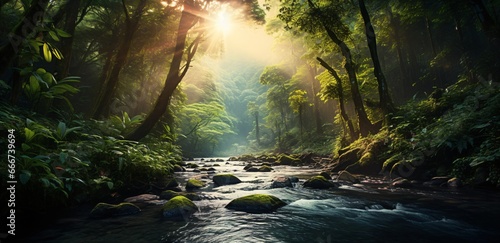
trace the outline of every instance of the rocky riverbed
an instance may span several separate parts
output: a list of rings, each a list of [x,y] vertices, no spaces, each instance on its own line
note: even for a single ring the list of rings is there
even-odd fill
[[[496,193],[447,186],[448,179],[440,178],[441,183],[401,182],[375,177],[362,177],[345,173],[322,173],[322,168],[312,165],[278,165],[267,162],[234,161],[206,159],[186,162],[184,168],[174,174],[178,186],[157,194],[145,194],[125,199],[121,204],[84,207],[66,215],[50,225],[44,225],[24,236],[25,240],[60,242],[265,242],[351,242],[355,241],[372,242],[400,241],[411,242],[423,242],[447,240],[464,241],[488,241],[499,237],[497,219],[500,214],[500,196]],[[258,198],[264,202],[251,201],[250,206],[247,198]],[[273,196],[268,198],[261,195]]]

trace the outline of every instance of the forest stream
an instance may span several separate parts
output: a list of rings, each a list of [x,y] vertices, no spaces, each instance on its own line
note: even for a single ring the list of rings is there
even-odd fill
[[[275,166],[273,172],[246,172],[242,169],[246,162],[235,161],[226,163],[222,162],[216,172],[230,172],[242,180],[239,184],[214,187],[208,174],[208,185],[197,192],[203,200],[194,201],[200,210],[191,217],[173,221],[162,218],[160,209],[161,205],[142,206],[140,214],[102,219],[89,219],[90,208],[80,208],[50,224],[40,227],[24,240],[32,242],[309,242],[437,242],[447,240],[455,242],[492,242],[499,237],[498,225],[500,194],[478,190],[439,188],[413,189],[390,188],[386,181],[373,178],[364,178],[360,184],[351,184],[341,183],[338,188],[325,190],[311,189],[302,187],[303,180],[319,173],[319,169],[307,167]],[[254,193],[262,193],[276,196],[288,204],[273,213],[255,214],[229,210],[224,207],[233,199]],[[271,181],[278,176],[295,176],[301,180],[291,188],[271,188]],[[175,174],[176,178],[183,188],[187,179],[201,174],[189,171]],[[194,161],[201,166],[214,163],[199,161]]]

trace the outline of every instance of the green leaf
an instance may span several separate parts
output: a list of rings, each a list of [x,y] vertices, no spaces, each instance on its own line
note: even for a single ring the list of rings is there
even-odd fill
[[[476,125],[470,128],[471,129],[481,129],[487,127],[491,125],[490,123],[486,123],[482,124]]]
[[[60,139],[64,139],[64,138],[66,135],[66,124],[63,122],[59,122],[57,129],[57,134]]]
[[[23,151],[27,151],[32,147],[26,144],[27,143],[22,143],[21,147]]]
[[[113,182],[108,182],[106,183],[109,189],[112,190],[114,186]]]
[[[63,56],[61,52],[56,48],[54,48],[53,51],[54,56],[59,60],[63,59]]]
[[[55,29],[55,30],[60,37],[67,38],[72,36],[72,35],[60,29]]]
[[[43,45],[42,42],[35,40],[29,40],[29,44],[33,49],[38,51],[40,47],[41,46]]]
[[[45,178],[40,178],[39,180],[41,181],[44,187],[49,187],[51,184],[49,180]]]
[[[57,32],[51,31],[48,32],[52,39],[56,41],[60,41],[60,39],[56,33]]]
[[[38,80],[35,76],[30,76],[29,83],[29,89],[31,94],[33,94],[40,91],[40,86]]]
[[[51,62],[52,60],[52,51],[51,53],[50,48],[48,44],[49,43],[44,43],[43,46],[43,52],[44,58],[47,62]]]
[[[23,169],[19,175],[20,182],[24,185],[28,182],[31,177],[31,172],[24,170]]]
[[[31,130],[28,128],[24,128],[26,141],[28,142],[32,140],[35,136],[35,132]]]
[[[59,155],[59,159],[61,163],[65,163],[69,155],[68,154],[68,153],[61,152]]]

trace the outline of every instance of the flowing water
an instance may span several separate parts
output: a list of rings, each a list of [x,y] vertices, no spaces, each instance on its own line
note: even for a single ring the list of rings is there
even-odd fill
[[[434,242],[448,240],[456,242],[492,242],[500,237],[500,197],[497,192],[488,192],[434,188],[424,190],[420,189],[391,189],[382,181],[366,179],[359,184],[351,185],[345,184],[336,189],[326,190],[307,189],[301,186],[303,179],[318,173],[317,169],[302,167],[276,166],[274,172],[243,172],[243,162],[221,163],[221,167],[216,167],[218,172],[231,172],[242,180],[241,184],[213,187],[212,183],[199,192],[204,200],[194,202],[201,210],[189,218],[173,221],[162,218],[159,206],[153,205],[142,208],[142,212],[134,215],[105,219],[88,219],[89,208],[60,219],[55,223],[35,231],[25,240],[35,242]],[[289,204],[272,213],[262,214],[253,214],[228,210],[224,207],[231,199],[255,193],[264,193],[276,196]],[[292,188],[271,188],[271,181],[275,176],[297,176],[302,180]],[[189,178],[201,174],[193,172],[176,173],[177,178],[182,184]],[[200,164],[214,164],[197,161]]]

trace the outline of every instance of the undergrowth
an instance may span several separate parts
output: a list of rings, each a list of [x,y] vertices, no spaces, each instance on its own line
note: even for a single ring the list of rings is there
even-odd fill
[[[407,177],[420,175],[424,172],[430,175],[455,176],[469,183],[486,183],[482,181],[478,181],[479,171],[486,171],[486,182],[495,185],[500,185],[500,131],[500,94],[498,84],[484,82],[466,85],[459,82],[443,91],[442,95],[431,95],[428,99],[410,102],[401,108],[393,118],[393,122],[388,137],[390,141],[389,148],[385,154],[384,170],[394,172]],[[403,167],[412,172],[402,175]]]
[[[116,192],[125,194],[132,188],[145,191],[149,186],[172,175],[174,163],[181,161],[181,151],[179,147],[161,139],[152,139],[148,142],[137,142],[124,140],[121,136],[130,130],[139,123],[140,117],[129,118],[127,114],[118,117],[113,117],[106,121],[86,120],[80,117],[60,114],[58,119],[49,119],[34,112],[12,107],[6,104],[0,104],[0,130],[2,137],[7,138],[9,129],[13,129],[15,138],[16,178],[18,182],[16,193],[20,205],[35,210],[42,210],[75,203],[80,203],[91,200],[101,200]],[[4,179],[8,176],[7,163],[1,163],[0,173]],[[7,139],[0,139],[0,147],[7,148]],[[2,157],[7,159],[7,151],[2,149]]]

